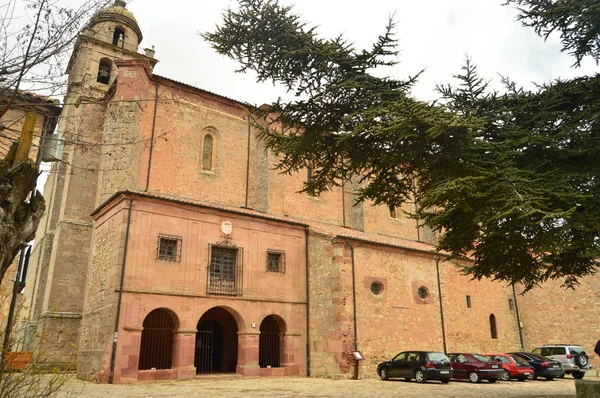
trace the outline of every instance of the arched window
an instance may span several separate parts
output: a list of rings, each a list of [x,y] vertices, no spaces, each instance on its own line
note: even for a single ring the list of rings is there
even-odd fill
[[[214,137],[210,134],[206,134],[203,141],[202,162],[202,169],[206,171],[211,171],[213,168],[213,163],[214,141]]]
[[[112,61],[106,58],[102,58],[104,59],[101,59],[99,65],[97,78],[97,82],[108,85],[109,84],[112,66]]]
[[[494,314],[491,314],[489,317],[490,329],[491,337],[492,339],[496,339],[498,338],[497,331],[496,319]]]
[[[174,333],[176,326],[174,316],[168,309],[155,309],[147,315],[143,323],[143,328],[141,338],[139,362],[139,370],[158,369],[168,369],[172,368]]]
[[[124,40],[125,35],[125,31],[122,27],[116,26],[114,32],[113,37],[112,44],[117,46],[121,46],[123,42],[119,43],[119,39],[123,39]]]

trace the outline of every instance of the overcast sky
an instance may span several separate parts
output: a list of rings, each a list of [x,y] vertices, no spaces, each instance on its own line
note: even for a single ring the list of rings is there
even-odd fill
[[[600,70],[592,60],[586,60],[582,68],[572,69],[573,58],[561,52],[557,34],[546,42],[529,28],[522,27],[516,20],[517,13],[514,7],[502,6],[503,0],[371,0],[367,1],[317,0],[281,0],[285,4],[295,4],[295,10],[307,21],[319,26],[318,32],[326,37],[333,37],[341,33],[359,48],[368,48],[384,30],[388,17],[393,13],[398,24],[396,30],[400,50],[399,65],[386,72],[400,79],[426,68],[414,90],[415,97],[433,100],[435,83],[450,81],[452,74],[458,71],[466,54],[472,57],[482,74],[497,84],[499,80],[498,74],[506,75],[523,85],[531,87],[530,83],[594,73]],[[252,75],[235,73],[236,63],[218,54],[199,36],[197,32],[212,31],[221,20],[221,13],[229,6],[236,7],[237,2],[233,0],[130,0],[127,7],[136,17],[144,35],[141,48],[155,46],[158,63],[155,73],[229,97],[258,105],[272,101],[286,92],[267,83],[257,84]]]

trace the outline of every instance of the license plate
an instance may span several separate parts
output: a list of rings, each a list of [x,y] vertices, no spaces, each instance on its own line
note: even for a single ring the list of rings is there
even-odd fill
[[[447,370],[443,370],[439,372],[442,374],[449,374],[449,371]]]
[[[524,372],[524,375],[528,376],[529,374],[530,376],[530,372]]]
[[[498,367],[498,365],[492,365],[492,368],[497,369]]]

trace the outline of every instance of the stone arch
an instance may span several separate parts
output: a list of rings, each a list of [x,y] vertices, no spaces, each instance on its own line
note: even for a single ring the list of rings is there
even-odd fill
[[[125,46],[124,45],[126,33],[126,29],[120,25],[116,25],[114,28],[114,31],[112,39],[112,44],[121,47]],[[121,41],[119,40],[122,39]]]
[[[283,355],[283,351],[286,328],[285,321],[280,317],[276,315],[267,315],[262,321],[259,329],[260,333],[259,342],[259,366],[262,368],[275,368],[281,366]]]
[[[97,78],[96,81],[103,84],[107,85],[111,82],[113,63],[109,58],[101,58],[99,62]]]
[[[245,329],[245,325],[241,320],[241,316],[234,310],[228,307],[217,306],[209,309],[199,318],[196,328],[197,329],[195,347],[194,364],[196,368],[196,372],[200,374],[205,374],[227,372],[235,372],[237,367],[238,347],[238,335],[240,331]]]
[[[168,369],[172,368],[174,349],[174,333],[179,327],[179,320],[176,314],[171,310],[167,308],[158,308],[149,312],[144,319],[142,326],[139,361],[138,370],[163,369]]]

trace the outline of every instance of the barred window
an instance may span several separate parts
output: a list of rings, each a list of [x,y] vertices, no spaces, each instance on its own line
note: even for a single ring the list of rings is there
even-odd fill
[[[157,259],[162,261],[179,262],[181,261],[181,254],[182,238],[174,236],[159,235],[158,242]]]
[[[242,278],[241,249],[233,247],[217,246],[209,246],[210,254],[210,263],[208,269],[208,274],[207,293],[211,294],[242,295]]]
[[[267,251],[267,272],[271,272],[284,273],[285,271],[285,256],[283,252],[275,251]]]

